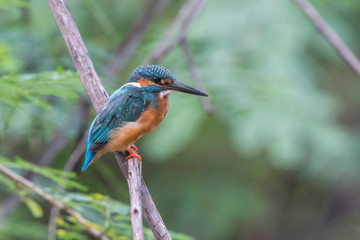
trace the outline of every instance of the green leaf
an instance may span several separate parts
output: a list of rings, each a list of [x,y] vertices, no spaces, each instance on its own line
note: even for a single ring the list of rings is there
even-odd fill
[[[0,8],[7,9],[11,7],[28,7],[30,6],[29,2],[28,2],[24,0],[0,0]]]
[[[4,157],[0,157],[0,162],[2,162],[6,167],[16,169],[21,169],[30,171],[41,175],[45,177],[66,188],[78,189],[83,191],[87,190],[87,187],[77,182],[76,178],[76,174],[73,172],[66,172],[62,170],[53,169],[53,168],[40,167],[29,162],[25,161],[21,158],[17,156],[16,158],[15,156],[15,161],[10,161]]]
[[[29,209],[34,217],[39,218],[43,216],[43,211],[39,204],[37,202],[30,198],[26,197],[24,197],[23,200],[24,201],[26,205]]]

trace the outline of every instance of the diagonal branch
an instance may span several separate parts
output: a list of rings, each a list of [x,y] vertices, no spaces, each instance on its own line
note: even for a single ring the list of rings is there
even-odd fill
[[[187,0],[170,26],[155,50],[152,53],[146,62],[146,63],[151,64],[157,63],[161,59],[165,56],[174,48],[180,44],[186,37],[190,25],[203,8],[207,0]]]
[[[76,67],[78,71],[83,84],[96,110],[99,111],[106,102],[108,97],[107,93],[103,87],[95,70],[79,32],[70,12],[65,0],[48,0],[49,5],[57,22]],[[141,189],[141,197],[144,216],[147,221],[150,228],[157,239],[171,239],[171,238],[157,209],[144,182],[142,182]],[[122,153],[115,152],[115,156],[124,176],[128,176],[127,169],[128,167],[132,167],[132,165],[127,165],[127,161]]]
[[[143,214],[150,228],[153,232],[156,239],[159,240],[167,240],[171,239],[167,229],[157,209],[143,178],[141,176],[141,188],[142,208]],[[115,152],[115,157],[121,160],[118,163],[121,170],[126,177],[128,170],[128,162],[125,158],[123,152]]]
[[[205,91],[205,86],[201,78],[196,66],[195,61],[192,55],[186,39],[187,35],[190,25],[203,8],[207,0],[188,0],[183,6],[163,37],[158,46],[152,53],[146,62],[149,64],[153,64],[158,62],[177,46],[181,45],[184,55],[187,64],[193,80],[196,86],[201,90]],[[205,111],[209,114],[214,114],[215,110],[209,99],[210,98],[201,98],[202,103]]]
[[[38,187],[30,181],[12,171],[4,166],[5,165],[0,164],[0,172],[4,174],[16,182],[23,185],[28,188],[34,192],[44,200],[50,203],[60,209],[64,211],[68,214],[74,217],[83,227],[85,229],[94,237],[97,239],[105,240],[109,240],[106,236],[102,235],[104,234],[95,228],[91,227],[90,226],[89,221],[88,221],[84,218],[77,212],[76,212],[64,204],[60,201],[54,198],[50,195],[45,192],[45,191]]]
[[[93,65],[75,22],[72,17],[69,9],[67,5],[65,0],[48,0],[48,3],[58,24],[71,56],[82,81],[84,87],[96,111],[99,111],[106,102],[108,98],[108,94],[102,85]]]
[[[316,27],[319,32],[322,33],[329,42],[352,68],[356,72],[359,77],[360,75],[360,61],[356,56],[346,45],[337,34],[325,21],[322,17],[317,11],[311,4],[311,3],[306,0],[295,0],[295,1],[313,23]]]
[[[114,76],[120,72],[124,66],[125,63],[129,58],[132,54],[141,40],[144,34],[150,25],[158,14],[164,7],[167,4],[168,0],[148,0],[148,4],[146,5],[137,22],[133,26],[124,39],[121,45],[117,49],[112,60],[108,64],[106,68],[105,74],[110,77]]]
[[[196,87],[202,91],[206,92],[206,88],[198,70],[196,66],[195,60],[191,52],[190,48],[186,39],[184,39],[181,43],[182,48],[185,59],[191,74]],[[214,114],[215,110],[212,104],[211,103],[209,98],[201,98],[202,103],[205,110],[208,114]]]

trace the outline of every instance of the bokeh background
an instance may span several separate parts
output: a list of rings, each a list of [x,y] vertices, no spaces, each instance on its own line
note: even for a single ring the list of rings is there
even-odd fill
[[[178,93],[171,94],[169,111],[164,121],[154,132],[142,138],[137,145],[143,158],[143,176],[168,228],[198,239],[245,239],[258,240],[287,239],[360,239],[360,140],[360,79],[316,29],[295,2],[283,0],[209,0],[191,24],[187,39],[201,77],[216,111],[211,116],[205,112],[199,97]],[[82,86],[62,37],[46,1],[39,0],[15,1],[0,0],[0,139],[2,160],[11,162],[16,159],[61,170],[89,126],[95,113]],[[116,59],[114,55],[144,11],[157,1],[138,0],[134,1],[69,0],[68,3],[96,69],[110,94],[127,81],[128,76],[135,67],[144,63],[155,48],[185,2],[169,0],[158,10],[135,49],[118,70],[114,72],[109,67]],[[43,210],[42,216],[34,218],[34,207],[29,202],[15,205],[6,182],[0,185],[0,239],[47,239],[49,206],[34,197]],[[80,175],[80,170],[84,156],[80,158],[73,171],[78,174],[74,180],[86,186],[91,193],[99,193],[125,203],[129,202],[127,185],[112,154],[108,154]],[[311,2],[356,55],[360,53],[360,2],[351,0],[315,0]],[[158,63],[170,69],[179,81],[195,86],[180,47],[176,47]],[[49,184],[46,179],[33,177],[33,181],[41,185]]]

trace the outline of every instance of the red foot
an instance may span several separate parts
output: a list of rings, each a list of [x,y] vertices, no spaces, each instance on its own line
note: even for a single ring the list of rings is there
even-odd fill
[[[132,157],[134,157],[137,158],[141,163],[141,157],[138,153],[138,148],[134,145],[133,145],[129,147],[125,150],[127,151],[129,155],[125,158],[128,159]]]

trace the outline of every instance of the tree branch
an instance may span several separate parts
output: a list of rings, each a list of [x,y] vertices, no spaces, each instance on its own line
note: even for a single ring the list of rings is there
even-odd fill
[[[142,208],[143,214],[148,224],[154,235],[157,240],[170,240],[171,237],[160,214],[157,209],[149,191],[141,175],[141,192]],[[119,166],[124,175],[127,176],[128,168],[128,162],[125,158],[124,153],[120,152],[115,152],[115,156],[118,161]]]
[[[195,60],[191,52],[190,48],[186,39],[184,39],[181,43],[182,48],[184,56],[193,80],[197,88],[204,92],[206,92],[206,88],[198,70],[196,66]],[[205,110],[208,114],[213,114],[215,113],[215,109],[211,103],[209,98],[201,98],[202,103]]]
[[[133,240],[144,240],[143,235],[142,212],[141,189],[141,162],[137,158],[131,157],[133,158],[128,159],[128,175],[127,179],[129,187],[131,210],[130,214],[131,218],[132,230]]]
[[[4,166],[4,165],[0,164],[0,172],[4,174],[16,182],[23,185],[31,190],[44,200],[50,203],[60,209],[64,211],[68,214],[74,217],[83,227],[86,230],[94,237],[98,239],[105,240],[110,240],[105,236],[104,236],[102,232],[98,231],[96,228],[90,227],[90,222],[88,221],[84,218],[77,212],[68,207],[60,201],[54,198],[38,187],[30,181],[17,174]]]
[[[107,93],[103,87],[94,68],[76,25],[72,17],[65,0],[48,0],[49,5],[59,26],[73,60],[78,71],[83,84],[96,110],[99,111],[106,102],[108,97]],[[149,226],[157,239],[171,239],[171,238],[157,209],[144,182],[142,182],[141,189],[141,196],[143,212]],[[127,171],[123,171],[129,167],[123,154],[119,153],[115,153],[117,161],[125,177],[128,176]],[[162,228],[156,228],[160,224]],[[145,210],[150,209],[151,211]]]
[[[117,49],[111,61],[107,65],[105,73],[108,77],[112,77],[119,73],[123,68],[125,63],[129,58],[132,54],[140,42],[144,34],[150,25],[162,9],[167,4],[168,0],[149,0],[147,5],[146,5],[137,22],[133,26],[124,39],[121,45]]]
[[[180,44],[186,37],[190,25],[197,15],[199,14],[206,2],[206,0],[187,0],[164,35],[157,47],[152,53],[146,62],[146,63],[151,64],[157,63],[161,59],[165,56],[174,48]]]
[[[316,27],[319,32],[322,33],[329,42],[338,52],[350,66],[356,72],[359,77],[360,75],[360,61],[356,56],[346,45],[337,34],[325,21],[313,6],[306,0],[295,0],[295,1],[313,23]]]
[[[82,81],[84,87],[96,111],[99,111],[104,104],[106,103],[108,96],[107,92],[102,85],[93,65],[75,22],[72,17],[69,9],[67,5],[65,0],[48,0],[49,5],[58,25],[66,44],[74,63]]]
[[[204,6],[207,0],[189,0],[186,1],[176,17],[164,35],[157,47],[152,53],[148,59],[145,63],[151,64],[155,64],[168,54],[172,50],[179,45],[182,45],[184,56],[195,85],[201,90],[205,91],[205,86],[196,67],[195,61],[192,55],[189,47],[186,40],[189,27],[195,18],[200,12]],[[205,110],[208,114],[214,114],[215,110],[210,101],[209,98],[201,98],[202,103]]]

